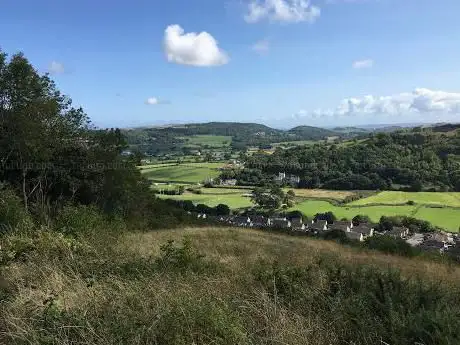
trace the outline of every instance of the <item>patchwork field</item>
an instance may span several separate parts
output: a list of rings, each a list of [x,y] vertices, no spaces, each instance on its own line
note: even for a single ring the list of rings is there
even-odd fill
[[[331,211],[339,218],[346,218],[350,219],[359,214],[366,215],[370,217],[373,222],[378,222],[381,216],[408,216],[413,214],[416,210],[416,206],[376,206],[350,207],[336,206],[326,201],[307,200],[294,206],[293,209],[299,210],[309,217],[313,216],[317,213]]]
[[[142,167],[142,173],[149,179],[154,181],[167,182],[197,183],[203,182],[206,179],[218,177],[220,173],[218,169],[222,166],[222,163],[188,163],[184,164],[168,164],[164,165],[158,164],[150,165]]]
[[[388,191],[384,191],[372,196],[352,202],[348,205],[358,205],[381,204],[392,205],[403,204],[413,200],[416,204],[429,205],[439,205],[455,207],[460,207],[460,192],[410,192]]]
[[[460,223],[460,209],[446,207],[439,208],[417,205],[355,205],[337,206],[327,201],[318,199],[330,199],[342,197],[342,199],[348,195],[348,192],[326,191],[318,190],[316,194],[309,194],[305,189],[304,193],[294,190],[298,195],[302,195],[309,198],[295,205],[291,210],[299,210],[309,217],[313,217],[317,213],[331,211],[339,218],[346,218],[350,219],[359,214],[366,215],[370,217],[372,221],[378,222],[381,216],[409,216],[428,221],[435,225],[450,231],[455,232],[459,231]],[[251,191],[234,188],[201,188],[202,194],[187,193],[175,196],[162,195],[159,197],[180,200],[191,200],[196,204],[201,203],[211,206],[215,206],[221,203],[226,204],[232,209],[239,209],[254,206],[249,197],[243,195]]]
[[[302,198],[325,199],[331,199],[341,201],[347,197],[356,194],[354,191],[337,191],[331,190],[311,189],[294,189],[295,195],[298,197]],[[289,190],[289,188],[286,188],[285,191]]]
[[[460,193],[446,192],[447,193],[386,191],[371,195],[373,191],[363,191],[359,193],[369,193],[369,197],[352,202],[344,206],[337,206],[328,201],[342,201],[346,198],[355,194],[355,191],[337,191],[313,189],[294,189],[295,193],[299,202],[293,209],[301,210],[307,216],[312,217],[317,213],[331,211],[339,218],[351,218],[358,214],[366,215],[376,222],[383,216],[409,216],[428,221],[435,225],[450,231],[459,231],[460,223]],[[169,163],[165,164],[154,164],[141,167],[142,173],[152,181],[163,183],[171,183],[170,187],[165,185],[163,189],[176,189],[179,184],[191,185],[203,182],[207,179],[219,177],[219,169],[224,163]],[[163,195],[159,197],[180,200],[192,200],[195,204],[202,203],[212,207],[220,204],[226,204],[233,209],[239,209],[255,206],[247,195],[251,189],[236,188],[201,188],[201,194],[187,193],[175,196]],[[410,200],[415,205],[407,205]]]
[[[232,209],[246,208],[249,207],[254,206],[249,197],[245,197],[240,194],[199,194],[185,193],[182,195],[171,196],[167,195],[160,195],[158,196],[165,199],[186,200],[190,200],[197,204],[204,204],[213,207],[219,204],[226,204]]]

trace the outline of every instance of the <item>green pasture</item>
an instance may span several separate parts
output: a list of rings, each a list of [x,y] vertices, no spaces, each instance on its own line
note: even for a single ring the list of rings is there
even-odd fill
[[[355,206],[360,205],[379,204],[394,205],[407,203],[409,201],[413,201],[417,204],[426,205],[439,205],[455,207],[460,207],[460,192],[411,192],[389,191],[385,191],[369,197],[355,201],[349,204]]]
[[[397,205],[351,206],[336,206],[326,201],[309,199],[294,206],[291,210],[298,210],[311,218],[316,214],[331,211],[340,219],[345,218],[350,219],[359,214],[366,215],[370,217],[373,222],[378,222],[382,216],[408,216],[431,222],[432,224],[453,232],[459,231],[460,223],[460,209],[448,208],[435,208],[423,206]],[[169,196],[165,195],[160,197],[181,200],[192,200],[195,204],[202,203],[211,206],[215,206],[221,203],[226,204],[232,209],[237,209],[254,206],[249,197],[243,196],[244,191],[236,189],[224,188],[201,188],[202,194],[196,194],[188,193],[176,196]]]
[[[415,218],[422,219],[430,222],[435,225],[442,227],[449,230],[453,232],[458,232],[460,229],[460,209],[448,208],[440,208],[424,207],[420,207],[414,215]]]
[[[326,201],[307,200],[294,206],[293,209],[299,210],[309,217],[313,216],[317,213],[321,213],[331,211],[335,214],[338,219],[345,218],[350,219],[359,214],[366,215],[370,217],[373,222],[378,222],[381,216],[409,216],[416,211],[416,206],[370,206],[358,207],[336,206]]]
[[[226,204],[232,209],[246,208],[249,207],[254,206],[249,197],[244,197],[240,194],[198,194],[186,193],[186,194],[174,196],[162,195],[158,196],[165,199],[186,200],[190,200],[196,204],[205,204],[211,207],[217,206],[219,204]]]
[[[154,167],[146,166],[141,171],[148,179],[156,181],[167,182],[198,183],[199,183],[207,179],[219,177],[220,172],[218,169],[223,163],[185,163],[187,164],[160,166],[155,165]]]
[[[283,147],[294,146],[298,146],[315,145],[313,144],[324,142],[324,140],[320,140],[316,141],[312,140],[302,140],[300,141],[289,141],[274,143],[270,144],[274,147]]]
[[[233,137],[229,136],[207,135],[195,135],[193,136],[185,137],[181,138],[186,141],[186,145],[194,147],[200,147],[205,145],[216,148],[230,146]]]
[[[313,216],[317,213],[331,211],[339,218],[346,218],[350,219],[359,214],[369,216],[373,222],[378,222],[382,216],[408,216],[428,221],[434,225],[453,232],[459,231],[460,223],[460,209],[450,208],[439,208],[412,206],[407,205],[399,206],[382,205],[368,206],[336,206],[326,201],[307,200],[294,206],[293,209],[299,210],[309,217]]]

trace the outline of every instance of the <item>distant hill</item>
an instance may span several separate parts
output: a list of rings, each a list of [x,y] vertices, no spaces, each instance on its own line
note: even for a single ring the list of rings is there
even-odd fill
[[[364,133],[368,133],[371,131],[369,130],[364,128],[354,127],[335,127],[332,129],[334,132],[345,133],[360,133],[360,134]]]
[[[273,128],[262,124],[252,123],[230,122],[210,122],[208,123],[174,124],[160,127],[146,127],[125,129],[124,133],[131,149],[154,155],[166,153],[166,154],[183,153],[187,146],[187,137],[202,135],[225,136],[231,137],[231,144],[234,149],[239,150],[245,149],[251,147],[268,147],[273,143],[309,140],[315,141],[324,139],[331,136],[340,137],[350,137],[350,133],[341,133],[322,128],[307,126],[299,126],[287,131]]]
[[[287,133],[292,134],[302,139],[300,140],[321,140],[326,137],[335,136],[340,136],[341,133],[334,131],[322,128],[307,126],[297,126],[287,131]]]

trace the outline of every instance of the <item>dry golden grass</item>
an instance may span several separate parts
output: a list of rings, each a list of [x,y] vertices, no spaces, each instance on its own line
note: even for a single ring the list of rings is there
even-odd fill
[[[346,197],[351,196],[355,194],[355,192],[351,191],[337,191],[333,190],[311,189],[295,189],[294,191],[297,197],[308,198],[331,199],[337,200],[340,201],[345,199]]]
[[[288,264],[303,266],[310,264],[318,255],[329,254],[337,256],[341,261],[353,264],[362,264],[375,265],[383,269],[392,268],[399,269],[407,275],[416,275],[427,279],[440,280],[455,283],[460,283],[460,266],[451,266],[421,258],[408,258],[386,254],[377,251],[365,250],[344,246],[331,241],[327,241],[305,237],[298,237],[258,230],[231,228],[185,228],[187,229],[158,231],[149,233],[129,233],[120,243],[118,250],[145,257],[158,255],[160,245],[170,239],[180,241],[184,236],[189,237],[196,248],[201,252],[206,253],[206,257],[224,263],[234,270],[245,269],[260,260],[276,260]]]
[[[371,265],[385,269],[389,267],[400,269],[403,275],[441,282],[454,286],[460,284],[460,268],[419,259],[410,259],[342,246],[332,242],[246,229],[224,228],[187,228],[143,233],[124,232],[114,243],[109,240],[79,256],[64,246],[57,251],[46,249],[23,262],[15,262],[2,270],[13,292],[0,306],[0,343],[11,344],[123,344],[309,344],[326,345],[338,343],[346,336],[313,311],[292,309],[277,299],[275,286],[265,289],[250,274],[260,262],[277,262],[286,267],[301,267],[310,265],[321,255],[335,256],[341,262],[358,265]],[[160,246],[172,239],[179,243],[186,237],[199,252],[205,254],[205,260],[216,265],[217,269],[195,274],[190,272],[183,275],[155,269],[153,259],[161,256]]]

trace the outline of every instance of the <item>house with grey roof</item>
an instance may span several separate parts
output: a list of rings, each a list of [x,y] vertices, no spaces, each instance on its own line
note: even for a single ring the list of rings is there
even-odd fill
[[[314,232],[327,231],[328,229],[328,222],[325,220],[319,220],[315,222],[313,220],[312,223],[309,228],[313,230]]]
[[[252,227],[262,228],[268,226],[269,224],[269,219],[263,216],[260,216],[256,215],[254,216],[249,216],[250,222],[249,226]]]
[[[275,219],[270,219],[270,226],[276,228],[290,228],[291,226],[291,221],[285,218],[273,218]]]
[[[230,223],[233,225],[238,226],[243,226],[243,227],[251,225],[250,224],[250,218],[245,216],[235,216],[230,219]]]
[[[419,248],[424,251],[429,251],[443,253],[448,249],[447,245],[443,242],[442,242],[435,240],[430,239],[423,242],[419,245]]]
[[[350,221],[334,221],[334,223],[328,225],[329,229],[334,230],[340,230],[345,232],[349,232],[352,231],[353,227],[354,227],[352,222]]]
[[[302,232],[307,231],[308,227],[308,225],[303,223],[302,218],[294,218],[292,219],[291,220],[291,226],[293,231],[300,231]]]
[[[406,237],[409,233],[409,229],[405,227],[393,227],[393,229],[384,234],[395,238],[402,238]]]
[[[347,238],[351,240],[355,240],[358,241],[363,242],[365,238],[362,233],[354,232],[345,232]]]
[[[374,234],[374,228],[366,224],[361,224],[358,226],[354,226],[352,230],[351,228],[351,232],[359,233],[363,235],[365,239],[367,237],[372,237]]]

